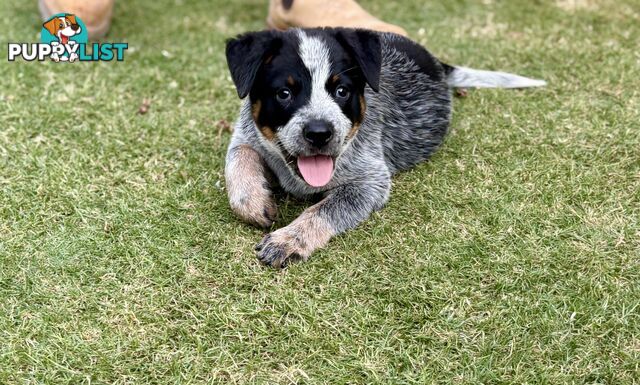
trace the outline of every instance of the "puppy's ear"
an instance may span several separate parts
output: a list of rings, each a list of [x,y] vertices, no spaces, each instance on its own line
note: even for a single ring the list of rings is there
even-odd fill
[[[43,27],[50,33],[55,36],[56,36],[57,28],[57,23],[59,23],[59,20],[56,18],[54,18],[43,24]]]
[[[373,31],[361,29],[337,29],[336,36],[338,40],[343,46],[354,58],[358,64],[368,84],[375,92],[379,92],[379,84],[382,58],[380,37],[378,33]]]
[[[77,24],[76,20],[76,16],[75,15],[67,14],[66,17],[72,25],[73,25]]]
[[[257,73],[264,60],[270,55],[274,54],[277,49],[282,45],[282,40],[275,32],[269,31],[263,31],[261,32],[253,32],[241,35],[236,38],[227,41],[226,50],[227,63],[238,94],[240,98],[246,97],[249,93],[252,87]]]

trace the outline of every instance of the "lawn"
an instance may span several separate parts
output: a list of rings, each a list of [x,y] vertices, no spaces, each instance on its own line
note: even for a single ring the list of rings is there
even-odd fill
[[[527,90],[473,90],[455,101],[451,134],[432,160],[395,178],[389,205],[356,229],[338,237],[309,260],[279,272],[259,265],[252,249],[264,233],[234,218],[225,197],[223,174],[224,156],[239,103],[224,60],[224,40],[237,33],[264,28],[266,0],[210,1],[118,1],[109,41],[130,43],[124,62],[74,64],[7,62],[6,42],[37,42],[40,22],[35,1],[0,0],[10,27],[0,30],[0,205],[0,384],[336,383],[543,384],[639,384],[640,380],[640,5],[636,0],[398,1],[364,0],[360,3],[377,15],[405,27],[412,36],[448,63],[510,71],[547,80],[548,88]],[[305,205],[284,196],[276,228],[288,224]],[[145,98],[150,102],[147,114],[137,113]]]

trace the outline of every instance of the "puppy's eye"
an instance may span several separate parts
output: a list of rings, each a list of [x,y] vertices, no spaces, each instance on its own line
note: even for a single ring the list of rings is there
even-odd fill
[[[287,88],[280,88],[276,93],[276,97],[279,102],[285,103],[290,101],[292,97],[292,95],[291,91]]]
[[[348,87],[344,85],[341,85],[336,88],[334,92],[334,95],[337,99],[344,100],[350,97],[350,91]]]

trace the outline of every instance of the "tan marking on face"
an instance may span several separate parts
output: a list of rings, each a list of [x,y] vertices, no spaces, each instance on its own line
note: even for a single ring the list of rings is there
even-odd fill
[[[261,133],[269,140],[273,140],[275,137],[275,131],[271,127],[267,126],[260,126],[258,123],[258,118],[260,113],[261,107],[261,102],[262,101],[258,100],[253,103],[251,109],[253,118],[256,125]]]
[[[263,159],[254,149],[247,145],[240,145],[235,151],[225,169],[226,188],[232,210],[244,221],[262,227],[271,227],[276,216],[277,208],[271,192],[268,188],[268,179],[267,170]]]
[[[340,76],[338,75],[334,75],[331,79],[332,83],[338,83],[339,79],[340,81]]]
[[[261,102],[260,100],[256,100],[252,105],[251,108],[252,116],[255,122],[258,119],[261,108]]]
[[[265,137],[267,139],[271,141],[275,138],[275,133],[270,126],[260,126],[259,129],[261,132]]]
[[[269,55],[265,60],[264,62],[265,64],[269,64],[272,60],[273,59],[273,55]]]
[[[293,86],[295,83],[295,82],[292,76],[290,74],[287,79],[287,83],[289,86]]]
[[[351,139],[355,136],[359,129],[361,125],[360,122],[356,121],[353,125],[346,137],[346,140],[350,140]]]
[[[351,129],[347,135],[347,140],[351,139],[356,134],[360,127],[366,110],[366,104],[365,100],[364,95],[360,95],[359,97],[360,109],[360,115],[356,121],[354,123]]]

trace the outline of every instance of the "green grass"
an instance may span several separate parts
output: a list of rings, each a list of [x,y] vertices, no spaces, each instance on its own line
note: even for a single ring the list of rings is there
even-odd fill
[[[338,237],[308,261],[280,272],[259,266],[252,251],[263,232],[240,223],[230,212],[223,187],[223,156],[230,136],[217,121],[234,121],[239,104],[224,61],[223,43],[230,35],[263,27],[267,0],[217,1],[118,1],[109,41],[127,41],[131,47],[122,63],[73,64],[6,62],[6,41],[36,41],[40,25],[35,1],[0,1],[11,27],[1,29],[0,90],[0,384],[276,383],[631,384],[640,382],[640,161],[640,7],[635,0],[528,1],[361,1],[372,12],[401,26],[446,62],[515,72],[548,80],[548,88],[522,91],[479,90],[455,101],[452,131],[441,151],[430,162],[396,177],[389,205],[355,230]],[[297,201],[282,201],[278,226],[286,225],[303,208]],[[136,114],[144,98],[152,100],[148,114]]]

